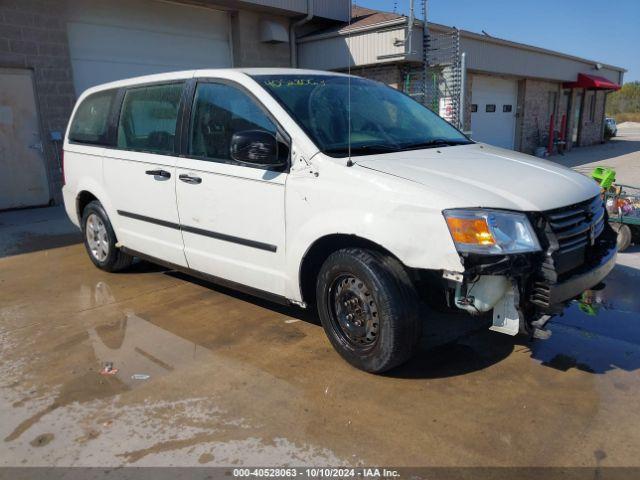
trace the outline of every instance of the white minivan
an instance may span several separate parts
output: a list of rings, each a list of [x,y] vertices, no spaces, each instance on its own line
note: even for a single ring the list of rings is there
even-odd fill
[[[86,90],[78,100],[64,142],[64,199],[69,218],[82,229],[87,251],[95,266],[110,272],[124,270],[135,256],[276,301],[305,307],[314,305],[331,343],[348,362],[368,372],[383,372],[406,361],[413,354],[423,329],[430,329],[430,311],[452,310],[492,319],[491,329],[513,335],[519,332],[541,337],[549,334],[543,324],[585,290],[598,285],[615,265],[616,239],[608,224],[598,185],[585,176],[548,161],[474,142],[422,105],[402,93],[377,82],[336,73],[287,69],[225,69],[169,73],[114,82]],[[423,301],[439,308],[422,310]]]

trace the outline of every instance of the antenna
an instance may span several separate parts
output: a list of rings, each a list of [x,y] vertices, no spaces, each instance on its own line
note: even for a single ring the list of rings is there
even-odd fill
[[[346,165],[349,167],[353,166],[353,162],[351,158],[351,66],[352,58],[349,54],[350,43],[351,37],[351,27],[353,12],[353,4],[350,3],[349,26],[347,42],[347,46],[346,50],[348,58],[348,159]]]

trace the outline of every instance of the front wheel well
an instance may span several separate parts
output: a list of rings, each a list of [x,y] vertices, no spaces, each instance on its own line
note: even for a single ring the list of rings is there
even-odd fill
[[[302,259],[299,274],[300,287],[303,301],[308,304],[315,303],[316,280],[321,267],[327,258],[335,251],[346,248],[362,248],[377,251],[396,258],[392,253],[380,245],[367,239],[350,234],[332,234],[317,239],[309,248]]]
[[[84,209],[91,202],[97,200],[97,199],[93,194],[88,191],[81,191],[76,198],[76,210],[79,222],[81,222]]]

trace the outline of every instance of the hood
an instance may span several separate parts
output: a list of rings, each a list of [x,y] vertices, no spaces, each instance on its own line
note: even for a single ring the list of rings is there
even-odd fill
[[[599,187],[592,179],[555,163],[513,151],[482,144],[463,145],[358,157],[353,158],[357,165],[418,183],[436,191],[446,193],[452,200],[452,207],[480,207],[530,211],[544,211],[584,201],[599,194]]]

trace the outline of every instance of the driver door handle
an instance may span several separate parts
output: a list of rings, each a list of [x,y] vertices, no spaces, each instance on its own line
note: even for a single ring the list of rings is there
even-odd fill
[[[195,184],[199,184],[203,181],[200,177],[187,175],[188,174],[180,174],[179,177],[180,180],[186,183]]]
[[[171,176],[170,172],[163,170],[148,170],[145,172],[147,175],[151,175],[155,177],[170,178]]]

